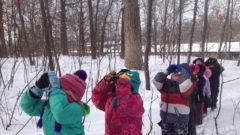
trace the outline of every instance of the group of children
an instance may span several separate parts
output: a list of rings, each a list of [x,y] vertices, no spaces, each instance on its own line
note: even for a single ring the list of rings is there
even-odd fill
[[[163,135],[192,135],[196,134],[195,124],[201,124],[202,112],[206,113],[208,107],[215,109],[216,107],[219,83],[219,77],[223,69],[214,58],[210,58],[204,63],[203,59],[199,58],[193,62],[193,65],[184,64],[174,65],[170,65],[165,72],[160,72],[153,78],[153,83],[161,93],[161,108],[160,115],[162,120],[158,124],[161,126]],[[48,72],[43,74],[36,82],[34,86],[24,92],[21,98],[20,103],[21,108],[28,114],[31,116],[40,116],[37,125],[39,128],[43,127],[44,135],[84,135],[83,118],[90,113],[90,107],[85,103],[81,101],[86,89],[86,83],[87,73],[83,70],[79,70],[72,74],[67,74],[58,78],[54,72]],[[112,72],[104,76],[101,81],[99,81],[93,89],[91,99],[94,105],[99,109],[105,112],[105,135],[141,135],[141,133],[143,123],[142,118],[144,111],[143,102],[139,92],[139,87],[141,82],[138,71],[123,69],[117,73]],[[47,94],[46,98],[42,98],[44,93]],[[167,77],[171,74],[171,78]]]

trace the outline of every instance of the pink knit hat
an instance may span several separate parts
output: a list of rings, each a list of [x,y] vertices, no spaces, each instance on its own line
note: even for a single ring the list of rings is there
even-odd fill
[[[68,97],[67,97],[69,102],[73,102],[74,101],[78,102],[81,101],[82,98],[85,92],[86,86],[86,82],[82,80],[77,76],[72,74],[67,74],[61,77],[60,78],[60,83],[64,91],[67,93]]]

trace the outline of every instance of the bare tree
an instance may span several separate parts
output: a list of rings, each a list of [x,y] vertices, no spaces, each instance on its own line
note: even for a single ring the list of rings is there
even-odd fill
[[[60,0],[61,10],[61,32],[60,30],[61,34],[61,51],[63,55],[68,55],[68,48],[67,35],[66,20],[66,8],[65,10],[66,4],[66,0]]]
[[[219,46],[218,52],[216,57],[219,58],[221,57],[221,51],[223,42],[224,42],[226,30],[227,25],[229,21],[229,16],[230,6],[231,0],[228,0],[227,8],[226,15],[224,23],[222,30],[221,35]]]
[[[164,0],[165,5],[164,14],[163,30],[163,62],[165,63],[166,48],[167,38],[167,21],[168,17],[167,19],[168,11],[169,0]]]
[[[125,56],[125,42],[124,29],[124,8],[121,9],[122,13],[122,17],[121,20],[122,18],[121,32],[121,52],[120,56],[123,60]]]
[[[148,7],[147,22],[147,41],[144,57],[144,70],[145,74],[146,88],[148,90],[150,90],[150,82],[149,67],[148,60],[149,62],[149,57],[148,57],[151,50],[150,51],[151,47],[151,38],[152,22],[152,10],[153,0],[148,0]]]
[[[83,6],[83,2],[84,1],[80,0],[80,5],[79,20],[79,55],[85,56],[83,55],[85,55],[85,47],[84,32],[84,17]]]
[[[0,0],[0,57],[6,57],[7,55],[7,50],[5,41],[4,32],[4,28],[3,13],[3,0]]]
[[[91,46],[91,53],[92,59],[96,59],[96,40],[94,27],[93,16],[92,1],[93,0],[88,0],[89,17],[90,27],[90,32]]]
[[[105,29],[107,20],[109,13],[109,12],[112,6],[113,2],[113,0],[109,0],[109,4],[107,10],[103,19],[102,29],[101,38],[100,53],[102,56],[104,53],[103,51],[105,39],[105,31],[106,27]]]
[[[127,68],[134,69],[142,69],[142,53],[141,36],[140,17],[139,13],[139,9],[138,0],[122,0],[124,7],[124,25],[125,43],[125,65]]]
[[[209,0],[205,0],[204,13],[204,23],[202,35],[202,42],[201,46],[202,52],[202,58],[204,59],[205,45],[207,33],[207,29],[208,25],[207,27],[208,23],[208,7],[209,5],[208,4]]]
[[[181,31],[182,25],[182,16],[183,4],[183,0],[180,0],[179,9],[179,17],[178,32],[178,43],[177,52],[178,50],[177,55],[177,64],[180,64],[180,55],[181,43],[181,39],[182,29]]]
[[[198,4],[198,0],[195,0],[194,9],[193,19],[191,31],[190,33],[191,33],[190,37],[189,50],[188,58],[187,63],[190,63],[191,59],[192,51],[192,47],[194,35],[195,26],[196,22],[196,17]]]
[[[27,52],[29,57],[30,64],[33,65],[34,65],[34,59],[32,58],[32,54],[30,45],[28,39],[27,33],[25,27],[25,23],[22,13],[21,4],[20,0],[17,0],[17,7],[20,19],[22,31],[23,33],[25,43],[27,48]]]
[[[42,16],[42,22],[45,38],[45,46],[48,57],[49,62],[49,66],[50,70],[54,70],[53,58],[52,57],[51,46],[49,33],[48,29],[49,31],[49,24],[47,20],[47,16],[45,10],[46,12],[45,7],[45,5],[43,0],[38,0],[40,1],[40,5]],[[46,8],[48,8],[47,5]]]

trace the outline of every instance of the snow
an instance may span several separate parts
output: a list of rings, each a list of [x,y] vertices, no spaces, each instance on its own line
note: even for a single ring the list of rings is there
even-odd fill
[[[15,74],[12,87],[4,90],[4,95],[0,103],[0,116],[6,125],[9,120],[9,116],[2,110],[7,110],[9,113],[12,112],[13,108],[19,94],[25,86],[38,72],[42,70],[42,58],[36,58],[38,66],[29,66],[28,62],[21,58],[17,59],[13,58],[9,58],[2,66],[4,59],[0,60],[2,67],[2,73],[6,84],[8,80],[10,80],[12,68],[16,61],[16,65],[14,70]],[[81,58],[77,57],[70,57],[60,56],[60,63],[62,74],[69,72],[73,72],[77,69],[81,68],[87,71],[88,75],[88,89],[86,92],[83,100],[85,101],[91,97],[91,90],[98,80],[111,70],[119,70],[124,67],[124,61],[117,57],[116,58],[109,56],[98,58],[97,60],[93,60],[89,57],[85,57]],[[225,83],[223,87],[222,100],[222,108],[218,120],[218,126],[219,134],[224,135],[233,135],[240,134],[240,111],[238,102],[240,101],[240,91],[239,93],[240,85],[239,86],[240,80],[236,80],[228,83]],[[157,124],[160,120],[159,112],[160,110],[160,93],[152,86],[151,91],[145,90],[145,81],[144,72],[140,70],[141,82],[140,93],[143,99],[145,111],[143,118],[144,124],[142,129],[143,135],[147,134],[150,128],[149,111],[150,107],[150,103],[153,99],[152,108],[152,116],[153,128],[152,135],[161,134],[161,129]],[[104,135],[104,113],[96,108],[90,100],[89,104],[91,111],[90,115],[86,117],[85,123],[84,123],[86,135]],[[12,135],[16,134],[29,119],[31,117],[24,113],[18,105],[14,113],[14,117],[11,127],[6,131],[3,126],[1,121],[0,124],[0,135]],[[216,133],[214,118],[217,114],[217,110],[213,111],[208,110],[208,115],[203,119],[204,123],[196,128],[198,135],[215,135]],[[223,76],[223,82],[240,77],[239,67],[236,66],[237,62],[235,61],[227,61],[223,60],[222,63],[225,69]],[[156,73],[164,70],[168,65],[167,63],[163,63],[161,59],[157,56],[151,56],[149,61],[150,77],[153,78]],[[23,130],[18,135],[43,135],[42,129],[37,129],[36,126],[37,117],[33,117]],[[1,82],[0,89],[1,96],[3,92],[3,86]],[[185,62],[187,58],[182,57],[181,61]],[[29,86],[33,85],[36,79],[34,79]],[[235,112],[234,110],[236,105],[238,106]],[[79,60],[81,64],[79,66]],[[99,77],[97,77],[99,73]]]

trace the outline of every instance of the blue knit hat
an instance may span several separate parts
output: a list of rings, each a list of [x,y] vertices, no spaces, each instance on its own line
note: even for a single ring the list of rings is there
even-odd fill
[[[78,70],[73,74],[77,76],[84,81],[85,81],[87,77],[87,73],[83,70],[79,69],[81,70]]]

